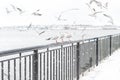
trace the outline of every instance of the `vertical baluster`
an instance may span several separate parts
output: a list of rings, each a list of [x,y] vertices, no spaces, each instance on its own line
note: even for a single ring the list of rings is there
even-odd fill
[[[33,61],[32,59],[33,63],[32,68],[33,71],[32,72],[32,77],[33,79],[31,80],[38,80],[38,50],[34,50],[33,59],[32,57]]]
[[[53,78],[52,73],[53,72],[52,65],[53,65],[52,62],[53,57],[52,56],[53,54],[51,50],[50,52],[50,80],[52,80],[52,76]]]
[[[67,71],[68,75],[68,80],[69,80],[69,66],[70,68],[69,63],[69,54],[70,54],[69,50],[69,46],[67,47],[68,55],[68,64],[67,69],[68,67],[68,73]]]
[[[79,67],[80,55],[80,45],[78,41],[77,46],[77,51],[76,49],[77,53],[76,55],[77,61],[77,70],[76,68],[77,72],[76,70],[77,74],[77,80],[79,80]]]
[[[72,64],[71,68],[72,72],[71,70],[71,76],[72,80],[73,80],[73,64],[74,66],[73,61],[73,52],[74,54],[73,46],[73,42],[72,45],[72,52],[71,57],[72,59],[71,64]]]
[[[65,73],[66,80],[67,80],[67,46],[65,49],[65,61],[66,59],[65,63],[66,61],[65,66],[66,64],[65,68],[65,71],[66,75]]]
[[[16,59],[14,59],[14,80],[16,80]]]
[[[57,80],[58,76],[57,71],[58,73],[57,66],[57,49],[56,51],[56,80]]]
[[[29,80],[31,80],[31,56],[29,56]]]
[[[70,47],[70,80],[71,80],[72,75],[71,74],[72,73],[71,70],[71,65],[72,67],[71,62],[71,45]]]
[[[53,80],[55,80],[55,51],[53,49]]]
[[[64,62],[63,67],[64,65],[63,69],[64,73],[63,78],[63,80],[65,80],[65,76],[66,72],[65,67],[66,63],[65,62],[65,58],[66,56],[65,55],[66,51],[65,53],[65,48],[63,49],[64,53],[63,56],[64,54],[63,58],[64,60],[63,64]]]
[[[43,80],[45,80],[45,53],[43,53],[43,61],[44,69],[43,76],[44,76]]]
[[[112,44],[112,38],[110,34],[110,44],[109,42],[110,46],[110,55],[111,57],[111,53],[112,49],[111,50]]]
[[[19,53],[19,80],[21,80],[21,53]]]
[[[49,48],[47,48],[47,80],[49,80]]]
[[[42,53],[40,53],[40,80],[42,80],[42,55],[41,57]]]
[[[26,56],[24,59],[24,80],[26,80]]]
[[[59,51],[59,72],[58,70],[59,74],[59,79],[57,80],[60,80],[60,75],[61,71],[60,64],[61,63],[60,60],[60,48]]]
[[[2,80],[4,80],[4,66],[2,65],[4,65],[2,60],[1,65],[1,76]]]
[[[62,77],[63,73],[63,45],[61,45],[61,80],[63,79],[63,75]]]
[[[96,66],[98,66],[98,38],[96,38]]]
[[[8,80],[10,80],[10,60],[8,60]]]

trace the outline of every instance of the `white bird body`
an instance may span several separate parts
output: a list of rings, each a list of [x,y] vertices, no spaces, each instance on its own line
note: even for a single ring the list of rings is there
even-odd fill
[[[66,33],[65,37],[70,41],[70,38],[73,36],[69,33]]]
[[[47,38],[46,40],[55,40],[57,44],[59,42],[57,41],[62,42],[64,41],[64,39],[68,39],[70,42],[70,38],[73,36],[69,33],[61,33],[63,34],[55,35],[57,36]]]
[[[59,38],[62,40],[62,43],[65,36],[63,33]]]
[[[52,37],[51,40],[55,40],[57,44],[59,36],[54,36],[56,37]]]

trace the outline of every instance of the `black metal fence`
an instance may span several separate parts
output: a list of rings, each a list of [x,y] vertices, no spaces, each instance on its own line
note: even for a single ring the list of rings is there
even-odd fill
[[[100,37],[89,39],[77,41],[60,43],[56,44],[52,44],[43,46],[39,46],[26,48],[13,50],[0,52],[0,80],[79,80],[80,78],[79,76],[87,70],[93,66],[98,65],[100,61],[111,55],[112,53],[120,47],[120,34],[116,34],[118,35],[111,35]]]

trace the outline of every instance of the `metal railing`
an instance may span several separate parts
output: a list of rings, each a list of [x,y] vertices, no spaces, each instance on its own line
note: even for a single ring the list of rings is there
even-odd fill
[[[79,80],[80,78],[79,76],[87,70],[93,66],[98,65],[100,61],[105,59],[105,58],[109,56],[116,50],[120,47],[120,34],[115,34],[117,35],[110,35],[99,37],[88,39],[77,41],[67,42],[55,44],[51,44],[49,45],[32,47],[20,49],[6,51],[0,52],[0,80]]]

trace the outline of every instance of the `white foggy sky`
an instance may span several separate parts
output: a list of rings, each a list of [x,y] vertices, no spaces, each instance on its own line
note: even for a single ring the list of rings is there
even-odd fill
[[[70,23],[70,24],[74,22],[84,24],[95,24],[95,23],[99,25],[100,24],[105,24],[102,17],[99,18],[98,21],[97,21],[89,16],[88,16],[90,12],[87,6],[85,5],[91,0],[0,0],[0,26],[7,25],[17,25],[28,24],[32,22],[34,24],[55,24],[64,23],[62,24]],[[114,20],[116,25],[120,25],[120,1],[118,0],[100,0],[98,1],[109,2],[108,9],[106,12],[113,17]],[[68,21],[67,22],[63,21],[57,21],[56,16],[58,16],[61,12],[69,9],[73,9],[74,8],[78,8],[81,10],[72,12],[66,13],[62,16],[68,19]],[[7,14],[5,8],[9,8],[7,9],[12,10],[11,6],[10,6],[11,4],[16,6],[24,10],[25,12],[24,14],[20,15],[18,13],[14,12],[10,14]],[[38,9],[40,9],[41,14],[43,14],[43,15],[38,17],[36,16],[31,16],[31,13],[37,10]]]

